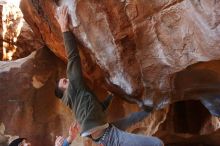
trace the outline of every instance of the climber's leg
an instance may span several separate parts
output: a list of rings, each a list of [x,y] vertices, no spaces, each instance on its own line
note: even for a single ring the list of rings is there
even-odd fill
[[[102,137],[98,143],[103,144],[105,146],[163,146],[163,142],[158,138],[150,136],[139,135],[135,134],[128,133],[120,130],[113,126],[107,129],[104,136]]]

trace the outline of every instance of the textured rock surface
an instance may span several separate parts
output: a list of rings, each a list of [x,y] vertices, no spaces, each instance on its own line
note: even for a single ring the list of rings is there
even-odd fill
[[[55,98],[53,94],[55,82],[56,79],[64,75],[65,68],[65,64],[61,62],[47,49],[43,48],[25,58],[10,62],[0,62],[0,90],[1,94],[0,97],[1,101],[0,108],[0,121],[5,124],[6,134],[15,135],[22,137],[26,137],[31,141],[33,145],[53,145],[56,135],[66,135],[69,126],[74,117],[69,110],[61,104],[61,102]],[[130,131],[152,135],[156,132],[161,122],[165,120],[167,110],[162,110],[152,114],[141,123],[132,126],[129,130]],[[132,104],[128,104],[117,98],[115,98],[108,112],[108,116],[109,122],[114,121],[133,112],[138,110],[138,108]],[[98,87],[95,91],[101,99],[107,95],[101,87]],[[75,144],[79,145],[83,145],[83,141],[80,137]],[[84,144],[87,146],[92,146],[91,141],[85,140]],[[137,129],[146,125],[148,125],[147,131]]]
[[[2,43],[3,35],[2,37],[3,29],[2,22],[1,20],[0,23],[0,41],[1,39],[0,43],[1,41],[0,46],[0,57],[2,60],[3,56],[3,50],[2,52],[3,46],[3,41]],[[2,15],[3,5],[0,5],[0,19],[2,20]]]
[[[16,52],[13,55],[12,59],[14,60],[28,56],[30,53],[37,49],[41,48],[45,45],[44,44],[41,38],[36,36],[27,23],[24,21],[21,10],[19,9],[12,11],[9,10],[10,9],[14,7],[16,8],[18,7],[11,5],[13,4],[7,4],[4,0],[0,0],[0,17],[2,21],[1,20],[0,27],[0,33],[1,31],[0,38],[1,45],[0,48],[0,58],[6,60],[8,60],[3,57],[3,41],[6,45],[4,46],[7,50],[7,52],[16,48]],[[8,12],[10,13],[5,13],[7,8]],[[5,11],[2,10],[5,9]],[[4,16],[4,21],[3,19]],[[3,36],[4,33],[4,38]]]
[[[45,48],[33,53],[27,57],[15,61],[9,62],[0,62],[0,90],[1,94],[0,97],[1,101],[0,106],[0,121],[5,124],[6,134],[13,135],[17,135],[21,137],[26,137],[32,141],[33,145],[52,145],[53,141],[55,140],[55,136],[66,133],[69,125],[71,122],[73,117],[70,111],[61,104],[56,98],[53,93],[54,89],[55,81],[58,76],[63,74],[64,68],[64,64],[57,59],[49,50]]]
[[[0,123],[0,146],[8,146],[9,142],[10,143],[14,140],[18,138],[18,136],[14,136],[8,135],[5,133],[5,125],[2,123]]]
[[[198,101],[186,101],[182,102],[178,102],[170,106],[169,111],[167,115],[166,121],[160,126],[158,131],[157,131],[156,135],[162,138],[167,145],[172,146],[204,146],[209,145],[216,146],[220,144],[218,139],[219,133],[219,129],[220,123],[219,118],[214,117],[210,115],[207,109]]]
[[[37,1],[23,0],[21,6],[25,19],[30,25],[34,31],[38,33],[53,52],[58,56],[64,59],[65,55],[63,48],[62,37],[59,27],[54,17],[54,15],[57,5],[62,5],[67,4],[71,15],[71,21],[70,25],[74,33],[83,46],[82,53],[88,53],[92,57],[93,63],[89,62],[88,66],[96,62],[100,68],[102,76],[108,81],[109,89],[121,95],[125,94],[135,98],[147,98],[152,103],[157,104],[161,102],[166,98],[170,98],[173,87],[172,75],[190,65],[202,61],[208,61],[218,59],[220,55],[219,46],[219,34],[219,11],[220,3],[218,0],[202,1],[198,0],[192,1],[188,0],[148,1],[122,1],[114,0],[110,1],[64,0],[55,2],[51,0],[47,1],[39,0]],[[179,97],[178,100],[184,100]]]
[[[219,119],[208,114],[220,116],[219,107],[220,64],[219,59],[220,33],[219,29],[220,17],[220,0],[206,0],[179,0],[131,1],[127,0],[121,1],[116,0],[108,1],[82,0],[72,1],[68,0],[56,1],[49,0],[45,1],[41,0],[35,1],[23,0],[21,5],[26,19],[36,35],[25,25],[17,44],[21,49],[17,56],[23,57],[23,51],[30,52],[41,47],[43,43],[40,41],[35,44],[35,38],[41,38],[56,55],[65,60],[65,56],[61,33],[58,25],[53,16],[58,5],[68,4],[71,20],[70,27],[79,40],[84,74],[88,85],[93,89],[102,100],[106,95],[106,90],[111,90],[119,97],[129,96],[133,98],[147,98],[147,104],[159,104],[165,101],[169,103],[184,100],[200,100],[208,108],[209,112],[199,103],[195,102],[177,103],[168,108],[153,113],[142,122],[130,127],[127,131],[150,135],[155,134],[162,138],[167,145],[195,145],[204,144],[219,145]],[[69,110],[60,103],[53,95],[53,87],[55,79],[63,73],[65,64],[62,63],[49,52],[44,49],[38,51],[26,58],[12,62],[0,62],[0,90],[1,94],[0,113],[0,122],[4,122],[6,129],[5,134],[24,136],[29,138],[34,145],[52,145],[56,135],[65,135],[69,125],[73,118]],[[113,121],[134,111],[138,110],[136,106],[125,103],[119,99],[115,99],[108,113],[109,121]],[[91,141],[85,141],[84,145],[92,146]],[[82,138],[75,142],[83,146]],[[1,141],[5,138],[1,133]],[[165,120],[164,124],[159,126]]]
[[[175,127],[170,127],[174,130],[170,133],[168,124],[164,131],[160,131],[161,126],[157,134],[168,144],[184,144],[188,141],[206,144],[213,139],[212,144],[220,145],[216,138],[219,134],[218,129],[218,118],[212,117],[209,113],[216,116],[220,116],[220,92],[219,88],[220,82],[220,62],[218,61],[220,54],[219,48],[220,46],[220,0],[166,0],[113,0],[109,1],[83,0],[39,0],[35,1],[27,0],[22,0],[21,7],[25,19],[39,38],[42,38],[46,45],[61,59],[66,60],[62,38],[59,26],[54,17],[55,12],[59,5],[68,5],[71,22],[69,24],[73,33],[75,34],[80,44],[80,50],[84,74],[88,85],[102,98],[106,93],[101,90],[109,90],[115,93],[117,96],[122,98],[126,96],[130,98],[147,99],[146,104],[163,107],[163,104],[170,104],[174,102],[186,100],[201,100],[202,102],[209,111],[205,111],[205,117],[198,120],[199,126],[194,132],[190,133],[190,128],[175,131]],[[133,126],[128,130],[134,132],[138,132],[151,135],[157,131],[159,124],[165,120],[168,112],[168,116],[166,123],[170,120],[169,112],[172,112],[173,107],[171,105],[170,110],[166,108],[155,113],[143,122]],[[114,106],[109,112],[109,121],[114,120],[133,111],[137,110],[135,106],[123,103],[120,99],[116,99]],[[194,116],[202,114],[205,109],[201,109],[202,104],[192,103],[198,110]],[[194,109],[194,106],[189,106],[189,112]],[[91,145],[91,142],[85,142],[85,145]],[[170,118],[171,123],[175,119]],[[190,127],[195,123],[187,125]],[[203,140],[206,135],[207,139]]]
[[[14,44],[18,47],[14,55],[13,56],[13,60],[14,60],[28,56],[30,53],[38,49],[43,48],[45,44],[44,43],[41,38],[37,37],[34,32],[33,32],[28,24],[24,21],[24,23],[21,29],[21,32],[16,43]]]
[[[4,135],[5,129],[5,127],[1,122],[0,127],[0,146],[7,146],[7,143],[9,138],[8,137]]]

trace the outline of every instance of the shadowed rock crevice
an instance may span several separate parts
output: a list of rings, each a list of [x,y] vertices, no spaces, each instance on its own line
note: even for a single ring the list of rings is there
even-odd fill
[[[175,101],[184,100],[188,100],[192,99],[197,100],[201,100],[205,107],[209,110],[212,115],[220,117],[220,111],[219,107],[220,103],[219,98],[220,100],[220,74],[219,70],[220,66],[220,62],[216,60],[217,61],[202,62],[188,67],[184,70],[175,74],[173,80],[172,100]]]
[[[217,139],[219,128],[219,122],[220,122],[218,118],[211,116],[211,115],[205,107],[198,101],[185,101],[181,102],[178,102],[171,105],[165,121],[160,127],[156,134],[157,135],[163,139],[166,145],[173,146],[215,146],[219,145],[219,141]]]

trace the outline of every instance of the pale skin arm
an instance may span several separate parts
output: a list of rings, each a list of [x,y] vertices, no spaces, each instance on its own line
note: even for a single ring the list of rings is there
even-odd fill
[[[81,64],[79,52],[77,46],[76,40],[69,28],[69,19],[68,10],[67,6],[62,6],[61,8],[57,9],[57,13],[56,16],[55,16],[60,26],[61,30],[63,33],[63,38],[65,47],[65,51],[67,56],[68,63],[67,64],[67,77],[69,80],[69,86],[73,86],[72,87],[75,91],[76,94],[77,90],[81,90],[81,89],[85,88],[83,77]],[[74,96],[73,94],[72,96]]]
[[[63,7],[58,7],[55,17],[57,20],[60,26],[62,32],[66,32],[69,31],[68,20],[68,10],[67,6],[61,6]]]

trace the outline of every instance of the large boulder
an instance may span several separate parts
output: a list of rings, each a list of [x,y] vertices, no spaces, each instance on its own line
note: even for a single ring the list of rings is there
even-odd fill
[[[86,63],[87,67],[99,65],[101,76],[97,78],[101,80],[106,79],[102,83],[105,87],[123,97],[132,98],[143,99],[147,100],[146,104],[153,105],[158,105],[165,101],[169,103],[174,102],[172,98],[174,85],[173,84],[173,77],[175,73],[184,69],[188,66],[203,61],[209,61],[219,59],[220,54],[219,47],[220,47],[219,14],[220,2],[215,0],[206,1],[176,0],[163,1],[159,0],[153,1],[120,1],[116,0],[108,1],[66,0],[54,1],[50,0],[46,1],[40,0],[36,1],[26,0],[21,0],[21,8],[24,14],[25,19],[36,33],[41,36],[47,45],[56,55],[65,60],[65,56],[62,36],[58,23],[54,17],[57,7],[61,5],[67,5],[69,9],[70,19],[70,27],[82,46],[81,52],[83,54],[87,53],[93,60]],[[95,70],[83,69],[90,79]],[[179,101],[185,99],[175,95]],[[187,97],[187,99],[193,99],[196,97]]]
[[[212,144],[220,145],[217,139],[219,135],[219,119],[210,115],[220,116],[219,102],[220,66],[219,58],[220,36],[219,25],[220,21],[220,0],[205,1],[197,0],[163,0],[146,1],[116,0],[107,1],[83,0],[36,0],[21,0],[21,8],[25,19],[34,32],[34,38],[41,38],[52,52],[47,49],[40,49],[25,58],[10,62],[0,62],[0,90],[1,94],[0,119],[5,125],[7,134],[29,138],[34,145],[53,145],[56,135],[66,135],[68,127],[74,118],[70,110],[63,106],[59,100],[54,97],[53,93],[55,82],[60,76],[65,76],[65,64],[55,57],[53,53],[66,62],[66,57],[61,32],[58,24],[54,17],[56,9],[61,5],[68,5],[71,22],[68,24],[78,40],[84,75],[87,84],[97,95],[102,101],[106,94],[106,89],[114,92],[117,97],[132,99],[145,99],[145,103],[162,109],[154,112],[143,121],[131,126],[127,131],[151,135],[156,134],[164,140],[166,144],[184,144],[188,143],[207,144],[210,140]],[[115,98],[107,114],[110,122],[139,110],[137,106],[126,103],[119,98]],[[195,102],[183,104],[173,103],[180,101],[193,100],[201,100],[202,104]],[[83,145],[82,138],[78,139],[75,144]],[[91,141],[85,141],[84,145],[91,146]],[[188,127],[184,129],[181,124],[185,124],[185,120]],[[181,119],[175,123],[176,118]],[[204,139],[205,135],[209,139]],[[168,107],[171,103],[175,104]],[[28,44],[22,41],[23,44]]]
[[[22,137],[26,137],[31,141],[32,145],[53,145],[56,135],[67,135],[68,128],[70,124],[74,119],[74,117],[68,108],[61,104],[59,100],[55,98],[53,94],[56,80],[60,77],[65,75],[65,64],[53,55],[51,51],[49,51],[47,47],[41,48],[44,44],[41,39],[42,35],[37,31],[33,31],[24,21],[17,42],[12,44],[17,46],[17,50],[13,57],[14,61],[7,62],[3,61],[0,62],[0,78],[1,84],[0,88],[2,104],[4,106],[0,106],[0,122],[4,122],[6,129],[5,134],[16,135]],[[80,50],[86,50],[81,52],[84,73],[85,79],[88,85],[98,96],[102,101],[107,94],[106,90],[112,90],[116,93],[118,91],[120,92],[116,95],[123,95],[123,92],[110,85],[104,80],[106,75],[98,64],[96,64],[95,60],[85,48],[80,45]],[[131,132],[153,135],[157,130],[166,117],[167,109],[162,109],[164,110],[156,111],[143,121],[132,126],[127,130]],[[131,104],[125,103],[119,98],[115,98],[108,112],[108,120],[111,122],[128,115],[131,113],[139,110],[137,106]],[[86,140],[83,142],[82,138],[78,138],[73,145],[83,145],[91,146],[92,144],[90,140]],[[11,35],[9,32],[13,31],[12,26],[10,30],[3,41],[8,41]],[[63,51],[62,41],[62,36],[58,43],[62,47],[57,51]],[[7,136],[2,135],[2,141],[8,141]],[[12,25],[17,26],[16,20]],[[30,26],[34,29],[34,25]],[[64,51],[61,55],[65,55]]]

